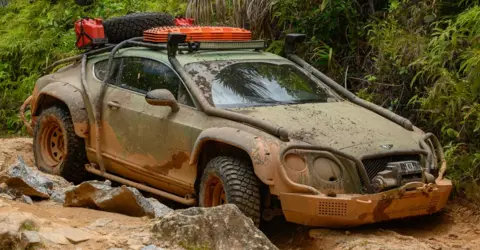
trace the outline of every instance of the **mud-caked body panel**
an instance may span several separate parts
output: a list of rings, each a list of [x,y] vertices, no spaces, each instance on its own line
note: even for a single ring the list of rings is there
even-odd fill
[[[77,135],[83,138],[87,137],[89,130],[88,114],[85,103],[81,87],[77,85],[74,77],[68,77],[68,79],[63,78],[60,73],[49,75],[40,79],[35,87],[31,107],[34,120],[38,115],[41,110],[53,105],[63,104],[67,106],[71,115],[74,126],[75,132]],[[78,71],[78,69],[73,68],[69,72],[73,71],[74,72]]]
[[[405,190],[400,188],[380,193],[365,195],[340,195],[336,197],[309,195],[305,195],[293,193],[284,193],[279,196],[282,203],[282,209],[287,220],[293,222],[305,225],[315,226],[336,227],[348,227],[419,215],[431,214],[437,212],[445,206],[452,188],[452,183],[448,180],[441,180],[434,184],[416,187],[416,189]]]

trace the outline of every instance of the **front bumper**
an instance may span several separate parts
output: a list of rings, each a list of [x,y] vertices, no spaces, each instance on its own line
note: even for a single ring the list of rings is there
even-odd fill
[[[335,227],[346,227],[355,226],[394,219],[435,213],[444,207],[447,201],[452,188],[452,182],[446,178],[442,180],[437,180],[435,184],[425,185],[421,187],[417,187],[409,191],[404,190],[406,186],[380,193],[364,195],[339,195],[335,197],[316,195],[292,193],[281,193],[279,196],[282,205],[282,209],[287,221],[299,224],[312,226]]]

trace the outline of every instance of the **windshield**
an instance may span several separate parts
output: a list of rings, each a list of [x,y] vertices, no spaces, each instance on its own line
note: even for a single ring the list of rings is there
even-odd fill
[[[332,102],[340,100],[337,96],[319,81],[311,78],[295,65],[289,64],[279,64],[274,62],[242,61],[235,62],[229,61],[213,61],[211,62],[204,62],[187,64],[185,67],[196,83],[202,91],[206,99],[214,106],[221,108],[238,108],[256,106],[326,102]]]

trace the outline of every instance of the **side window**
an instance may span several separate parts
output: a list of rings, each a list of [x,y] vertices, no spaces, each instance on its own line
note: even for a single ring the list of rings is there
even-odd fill
[[[94,66],[94,73],[96,78],[102,81],[103,81],[106,76],[108,63],[108,60],[98,61]],[[121,61],[121,58],[115,58],[113,62],[114,65],[113,68],[112,76],[109,82],[109,83],[113,84],[115,81],[118,74],[119,65]]]
[[[150,59],[135,57],[114,58],[114,70],[111,81],[108,83],[127,89],[144,94],[151,90],[158,89],[167,89],[171,91],[179,103],[189,106],[194,107],[193,102],[188,92],[175,72],[167,66],[159,62]],[[95,64],[95,76],[102,81],[106,75],[108,60],[104,60]]]
[[[177,97],[180,80],[170,68],[163,64],[154,60],[132,57],[125,57],[120,70],[120,77],[116,85],[139,92],[146,94],[148,91],[156,89],[168,89]]]

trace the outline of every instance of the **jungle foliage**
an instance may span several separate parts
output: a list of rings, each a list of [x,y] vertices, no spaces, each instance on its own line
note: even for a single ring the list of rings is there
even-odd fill
[[[479,202],[480,152],[480,56],[480,0],[238,0],[168,0],[164,1],[146,0],[98,0],[90,7],[75,6],[72,0],[59,0],[55,3],[45,0],[11,0],[9,4],[0,9],[0,134],[23,134],[17,111],[24,98],[29,95],[36,80],[45,66],[55,60],[80,52],[74,48],[73,21],[85,16],[107,18],[137,11],[165,11],[175,15],[184,13],[195,18],[202,24],[226,24],[246,27],[253,30],[255,36],[272,40],[269,52],[282,53],[282,37],[289,32],[300,32],[308,35],[309,41],[298,50],[299,54],[342,84],[362,97],[394,111],[410,119],[424,130],[436,133],[445,147],[449,165],[448,176],[455,181],[458,190]]]

